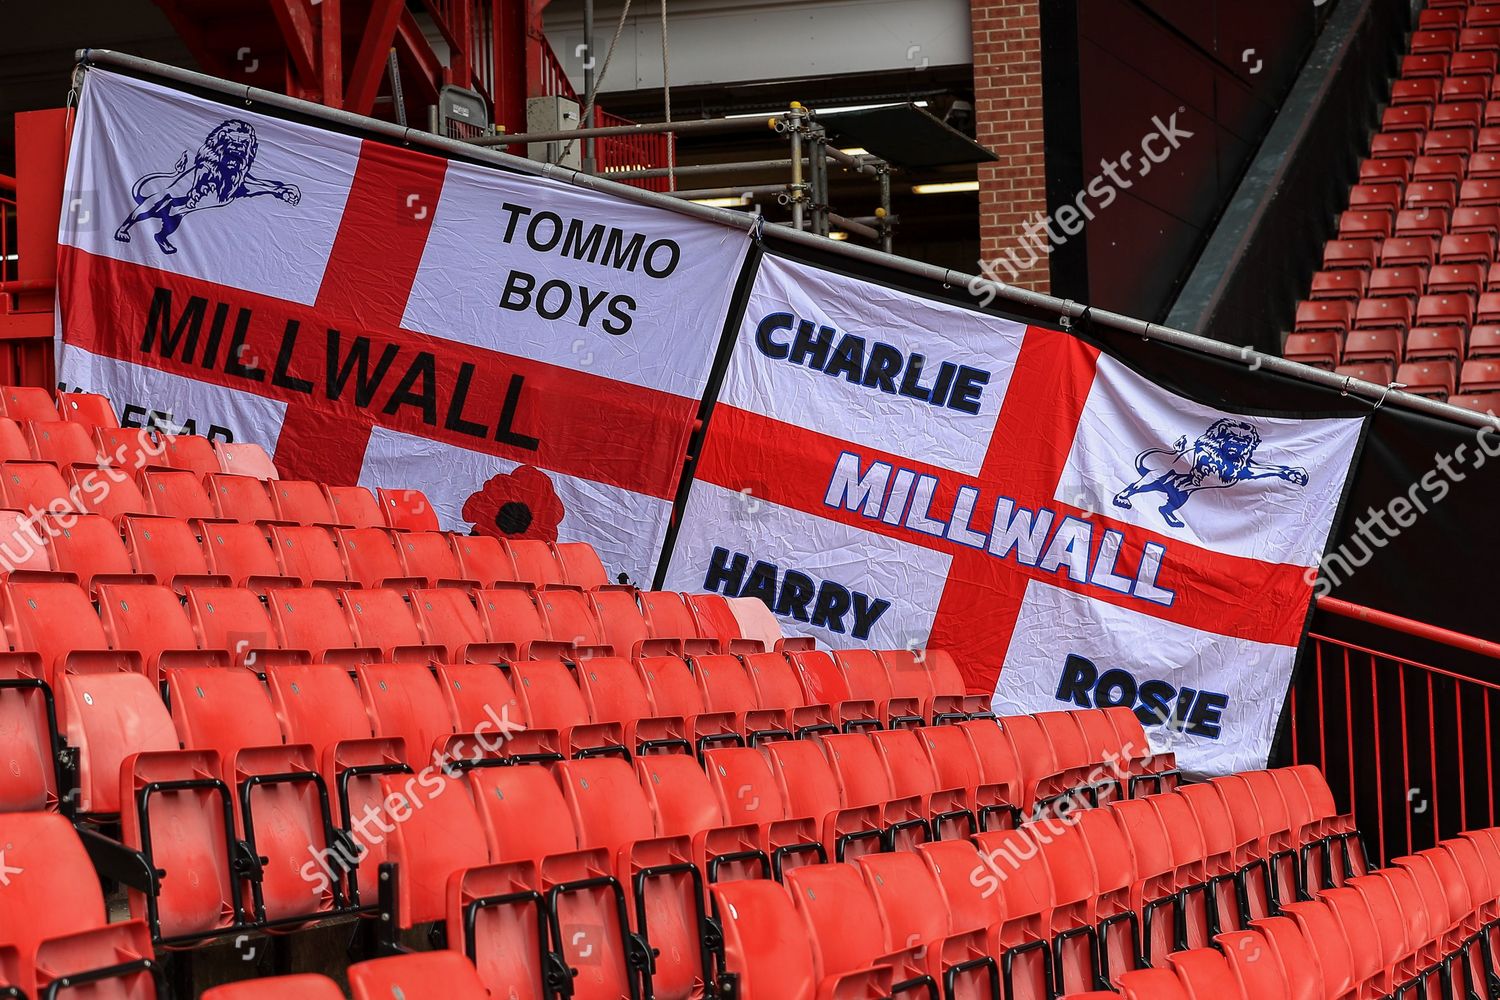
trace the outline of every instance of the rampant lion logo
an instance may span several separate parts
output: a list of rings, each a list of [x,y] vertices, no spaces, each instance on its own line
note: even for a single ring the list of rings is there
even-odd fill
[[[160,220],[160,227],[154,238],[164,254],[178,252],[168,238],[181,224],[185,216],[197,210],[221,207],[241,198],[272,195],[290,205],[298,204],[301,194],[297,186],[277,181],[262,180],[249,174],[258,152],[258,141],[253,127],[243,120],[231,119],[220,123],[207,135],[194,159],[185,150],[173,170],[145,175],[136,181],[131,194],[137,206],[115,232],[115,240],[130,243],[130,228],[138,223],[153,218]]]
[[[1248,480],[1276,478],[1300,487],[1308,483],[1308,474],[1304,468],[1257,463],[1253,460],[1255,450],[1262,443],[1259,434],[1251,424],[1222,417],[1213,423],[1189,448],[1187,436],[1179,437],[1172,450],[1156,448],[1141,452],[1134,461],[1140,477],[1115,495],[1112,502],[1120,508],[1132,508],[1131,498],[1142,493],[1159,492],[1166,498],[1159,509],[1164,521],[1175,528],[1184,526],[1175,512],[1185,504],[1193,492],[1202,489],[1224,489]]]

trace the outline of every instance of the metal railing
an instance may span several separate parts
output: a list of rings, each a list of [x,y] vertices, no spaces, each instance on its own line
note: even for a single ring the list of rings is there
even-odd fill
[[[1430,846],[1463,830],[1497,825],[1495,737],[1500,707],[1500,645],[1329,597],[1318,601],[1319,613],[1363,624],[1371,637],[1360,643],[1326,634],[1331,629],[1309,631],[1302,669],[1289,699],[1291,762],[1312,763],[1323,769],[1340,802],[1353,811],[1374,860],[1380,862]],[[1419,660],[1410,648],[1418,645],[1434,653]],[[1424,661],[1449,659],[1447,666]]]

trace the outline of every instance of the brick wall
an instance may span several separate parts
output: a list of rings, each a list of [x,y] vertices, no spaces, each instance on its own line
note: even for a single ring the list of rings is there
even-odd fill
[[[997,263],[994,277],[1038,291],[1049,291],[1048,258],[1035,237],[1028,237],[1022,227],[1040,219],[1046,211],[1043,139],[1040,21],[1038,0],[972,0],[972,17],[975,114],[978,141],[998,154],[999,161],[978,167],[981,259]]]

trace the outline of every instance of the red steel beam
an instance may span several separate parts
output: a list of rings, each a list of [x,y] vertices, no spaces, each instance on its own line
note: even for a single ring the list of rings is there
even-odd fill
[[[316,91],[320,82],[315,51],[316,43],[316,31],[307,6],[307,0],[271,0],[271,5],[292,63],[293,73],[304,91]]]
[[[373,0],[370,13],[345,94],[345,108],[355,114],[370,115],[379,89],[381,76],[386,68],[388,53],[393,43],[404,5],[403,0]]]

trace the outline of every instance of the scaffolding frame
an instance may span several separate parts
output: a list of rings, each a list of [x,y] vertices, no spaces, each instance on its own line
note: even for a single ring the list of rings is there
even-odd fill
[[[765,117],[708,118],[667,123],[648,123],[476,137],[465,141],[481,147],[502,147],[523,143],[552,144],[565,141],[664,133],[674,137],[756,130],[767,127],[789,140],[789,156],[782,158],[599,171],[595,162],[585,159],[583,172],[615,181],[706,176],[738,172],[787,169],[790,177],[784,184],[731,185],[660,192],[684,200],[733,197],[737,195],[775,194],[779,205],[790,209],[791,223],[774,223],[828,238],[836,229],[870,240],[886,253],[892,252],[894,228],[899,220],[891,210],[891,163],[875,155],[851,155],[835,147],[815,112],[794,101],[784,112]],[[877,206],[871,215],[856,218],[835,212],[830,202],[829,161],[842,170],[873,178],[877,186]]]

